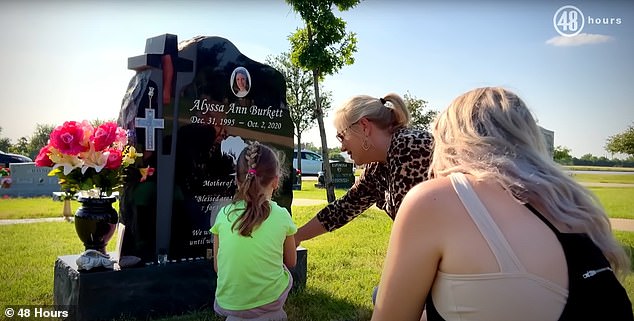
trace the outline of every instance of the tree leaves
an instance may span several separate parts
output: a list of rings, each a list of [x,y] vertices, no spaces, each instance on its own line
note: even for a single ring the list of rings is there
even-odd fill
[[[431,124],[435,118],[439,111],[431,110],[426,110],[428,102],[422,99],[419,99],[408,92],[403,96],[404,102],[410,113],[411,120],[410,121],[411,126],[422,129],[429,130]]]
[[[608,152],[615,153],[621,153],[629,155],[634,157],[634,124],[628,127],[624,132],[611,136],[607,140],[605,148]]]

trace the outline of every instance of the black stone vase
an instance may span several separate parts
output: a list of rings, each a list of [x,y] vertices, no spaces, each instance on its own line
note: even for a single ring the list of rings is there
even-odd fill
[[[79,196],[78,201],[82,204],[77,210],[74,217],[75,227],[76,231],[86,250],[96,250],[102,253],[106,254],[106,245],[112,237],[116,228],[118,220],[118,214],[112,205],[116,200],[114,196],[97,198],[85,197]]]

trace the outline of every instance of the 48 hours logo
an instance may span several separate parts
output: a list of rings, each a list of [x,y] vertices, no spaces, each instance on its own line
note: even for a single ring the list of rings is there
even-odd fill
[[[584,26],[585,17],[580,9],[574,6],[570,5],[566,5],[558,9],[555,13],[553,17],[553,23],[554,27],[559,34],[566,37],[571,37],[576,35],[580,33]]]

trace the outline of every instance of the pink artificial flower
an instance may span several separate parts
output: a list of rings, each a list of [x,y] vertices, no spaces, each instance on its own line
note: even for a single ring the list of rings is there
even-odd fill
[[[42,148],[41,149],[35,160],[36,167],[37,166],[47,167],[51,167],[55,164],[53,162],[49,157],[51,145],[47,145]]]
[[[95,150],[100,151],[112,145],[118,138],[117,125],[113,122],[108,122],[101,125],[95,129],[90,139],[93,144]]]
[[[90,139],[92,136],[94,131],[94,127],[91,125],[89,121],[85,120],[83,120],[79,125],[83,128],[84,134],[82,141],[82,145],[85,146],[90,147]]]
[[[122,154],[120,150],[113,148],[109,148],[106,150],[110,152],[105,166],[106,169],[116,169],[120,167],[122,163]]]
[[[122,148],[128,143],[127,130],[124,129],[120,127],[117,127],[116,131],[116,135],[115,144],[117,147]]]
[[[84,124],[73,121],[67,121],[61,126],[56,127],[52,132],[50,136],[50,145],[58,150],[62,153],[71,155],[75,155],[81,152],[83,152],[89,149],[89,147],[85,139],[85,135]]]

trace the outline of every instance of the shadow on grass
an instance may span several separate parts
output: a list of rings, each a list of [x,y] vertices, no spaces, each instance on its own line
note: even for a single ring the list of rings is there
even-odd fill
[[[288,321],[366,321],[371,319],[372,310],[365,306],[360,306],[346,300],[338,298],[334,298],[329,294],[317,290],[305,289],[301,289],[290,294],[284,308],[288,315]],[[177,316],[167,316],[156,318],[138,319],[122,316],[114,320],[118,321],[131,321],[146,320],[169,321],[222,321],[226,318],[216,316],[212,307],[199,311],[194,311]],[[368,295],[368,303],[370,300],[370,295]]]
[[[286,304],[285,309],[289,317],[289,321],[314,321],[318,320],[339,321],[361,321],[370,320],[372,312],[367,306],[362,306],[341,298],[335,298],[330,294],[314,289],[307,288],[290,294]],[[368,303],[371,303],[371,294],[368,292]]]
[[[626,252],[629,256],[632,268],[634,268],[634,247],[630,245],[624,245],[624,244],[622,245]]]

